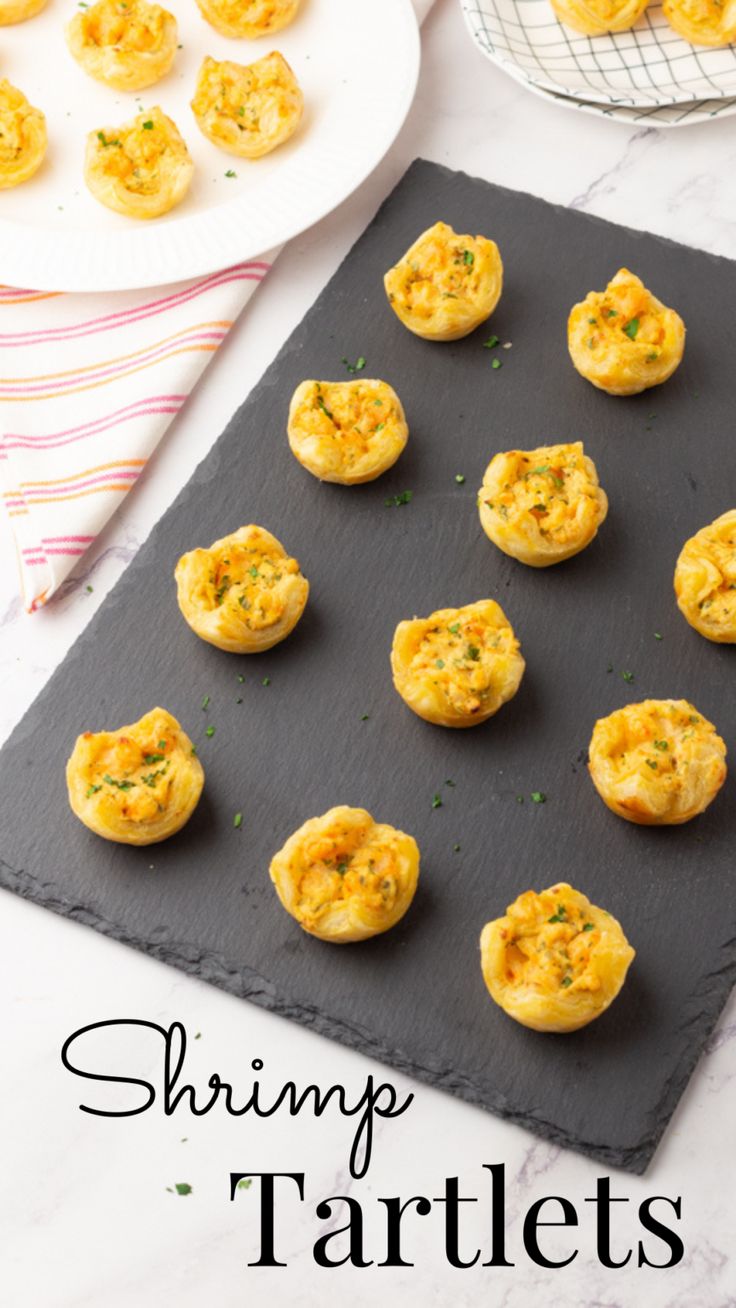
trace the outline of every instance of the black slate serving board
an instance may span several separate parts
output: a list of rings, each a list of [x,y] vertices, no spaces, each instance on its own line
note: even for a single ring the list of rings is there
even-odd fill
[[[610,1165],[645,1170],[736,975],[733,778],[705,815],[683,828],[637,829],[610,814],[594,792],[583,761],[594,720],[624,703],[649,696],[688,697],[735,743],[734,650],[706,643],[680,618],[671,592],[674,561],[685,538],[734,503],[732,328],[736,265],[417,160],[124,575],[5,746],[0,761],[1,885]],[[567,879],[620,918],[638,953],[623,992],[608,1014],[575,1036],[543,1036],[518,1027],[489,1000],[479,974],[478,935],[521,890]],[[416,836],[423,854],[419,892],[407,918],[390,933],[360,946],[337,948],[309,939],[280,908],[267,875],[269,858],[301,821],[338,803],[360,805]],[[208,780],[199,810],[179,838],[143,851],[105,843],[87,832],[67,810],[63,766],[78,731],[126,724],[158,702],[177,715],[197,742]],[[429,727],[406,709],[392,688],[388,658],[393,629],[401,618],[490,595],[501,600],[521,640],[528,667],[519,695],[488,724],[461,733]],[[222,654],[195,638],[178,614],[172,575],[177,556],[253,520],[270,528],[300,560],[313,588],[306,614],[292,638],[266,655],[245,659]],[[475,501],[485,464],[500,449],[583,437],[611,500],[610,516],[592,546],[574,560],[542,572],[524,568],[495,550],[480,530]],[[284,434],[288,400],[303,377],[345,378],[341,357],[368,359],[364,375],[390,380],[403,398],[412,434],[398,466],[371,486],[349,489],[319,484],[291,457]],[[668,385],[637,398],[612,400],[581,380],[567,358],[565,325],[569,306],[627,264],[686,319],[686,360]],[[385,303],[381,276],[417,234],[438,218],[498,240],[506,267],[505,293],[489,327],[454,345],[431,345],[406,333]],[[510,350],[483,349],[490,330],[513,344]],[[385,499],[408,488],[411,504],[387,508]]]

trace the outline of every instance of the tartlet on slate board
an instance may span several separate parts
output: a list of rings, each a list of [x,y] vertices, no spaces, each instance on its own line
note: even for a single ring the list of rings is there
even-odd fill
[[[733,371],[729,348],[736,265],[418,160],[409,170],[142,549],[14,733],[0,755],[0,882],[16,892],[612,1166],[644,1171],[736,977],[733,780],[705,815],[683,827],[652,831],[621,822],[602,805],[587,775],[585,752],[595,719],[630,701],[652,697],[688,697],[734,743],[733,650],[704,641],[679,615],[671,583],[682,542],[732,505]],[[623,991],[601,1020],[571,1036],[544,1036],[517,1026],[488,999],[479,966],[478,934],[522,889],[568,880],[619,918],[637,954]],[[391,933],[339,950],[310,938],[282,911],[268,878],[269,860],[293,829],[337,803],[360,806],[417,837],[423,861],[419,888],[411,911]],[[101,842],[73,818],[65,802],[64,763],[78,731],[132,719],[158,701],[176,715],[197,744],[208,779],[202,800],[184,834],[148,852]],[[423,723],[404,706],[390,684],[391,635],[399,619],[483,596],[498,598],[520,638],[528,669],[518,695],[490,722],[471,732],[451,732]],[[268,654],[238,659],[199,642],[179,616],[172,573],[179,555],[254,520],[288,541],[312,582],[311,601],[295,634]],[[588,550],[556,568],[537,573],[495,550],[480,529],[475,500],[485,466],[496,450],[579,439],[594,459],[610,499],[609,517]],[[402,395],[411,435],[400,461],[380,480],[357,489],[321,484],[298,466],[285,438],[289,397],[304,377],[344,378],[342,359],[362,357]],[[497,240],[508,276],[491,330],[511,345],[494,370],[485,328],[455,344],[431,345],[405,331],[386,304],[381,278],[416,236],[437,219]],[[570,305],[625,264],[681,313],[689,329],[685,361],[666,386],[631,399],[611,399],[581,380],[567,358],[565,322]],[[411,488],[410,503],[385,503]]]

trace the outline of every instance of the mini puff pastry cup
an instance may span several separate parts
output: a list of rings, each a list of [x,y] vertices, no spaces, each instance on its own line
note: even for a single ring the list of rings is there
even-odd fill
[[[635,394],[666,381],[680,364],[685,344],[685,326],[678,313],[664,305],[646,289],[640,278],[626,269],[620,269],[603,292],[591,292],[571,310],[568,322],[568,346],[573,363],[578,372],[594,385],[612,395],[625,396]]]
[[[528,452],[516,450],[497,454],[487,466],[478,498],[480,520],[486,535],[503,552],[531,567],[546,567],[572,557],[591,543],[608,512],[608,498],[599,483],[595,463],[586,456],[581,442],[539,447]]]
[[[290,557],[277,538],[260,526],[250,524],[215,542],[207,549],[194,549],[180,558],[175,571],[179,608],[192,630],[205,641],[227,652],[246,654],[268,650],[288,636],[301,618],[309,593],[309,583],[301,573],[297,560]]]
[[[169,211],[183,200],[191,182],[194,166],[185,143],[174,123],[159,107],[138,114],[135,120],[121,127],[107,127],[90,132],[87,139],[84,174],[87,187],[99,202],[116,212],[139,219],[153,219]]]
[[[45,117],[41,111],[30,104],[23,93],[4,79],[0,82],[0,189],[10,189],[30,179],[42,164],[47,148],[47,135]]]
[[[459,235],[445,222],[437,222],[419,237],[401,259],[384,277],[384,286],[391,306],[403,325],[416,335],[432,341],[453,341],[468,335],[490,316],[499,301],[503,282],[503,266],[497,244],[482,236]]]
[[[301,0],[196,0],[202,15],[218,32],[229,37],[253,39],[274,34],[289,25],[297,15]]]
[[[639,20],[650,0],[551,0],[552,7],[558,19],[576,31],[589,36],[596,36],[611,32],[620,32],[631,28]]]
[[[402,621],[396,628],[391,654],[391,663],[395,688],[409,708],[426,721],[446,727],[465,728],[485,722],[516,694],[526,665],[511,626],[497,601],[486,599],[462,607],[439,610],[428,617]]]
[[[679,609],[692,627],[709,640],[719,643],[736,643],[736,508],[725,513],[686,542],[677,561],[674,578],[674,586]]]
[[[293,71],[280,53],[274,52],[249,65],[242,65],[229,61],[218,61],[208,56],[202,62],[191,107],[200,130],[213,144],[238,157],[254,159],[271,152],[290,138],[299,126],[303,112],[303,95]]]
[[[321,816],[308,820],[293,834],[271,861],[270,876],[283,907],[309,934],[338,945],[362,941],[391,928],[404,916],[415,894],[419,872],[419,852],[415,839],[391,826],[377,823],[365,809],[337,806]]]
[[[736,41],[736,0],[672,0],[664,0],[663,7],[664,16],[672,27],[679,35],[692,44],[713,47],[725,46]]]
[[[0,0],[0,26],[16,24],[32,18],[44,8],[48,0]]]
[[[162,78],[170,69],[176,54],[178,37],[177,22],[172,14],[157,4],[150,4],[143,0],[98,0],[91,7],[75,14],[66,27],[66,39],[70,52],[82,69],[92,77],[118,90],[135,91],[150,86]]]
[[[482,975],[492,999],[513,1019],[526,1027],[543,1032],[566,1033],[580,1029],[601,1015],[619,994],[635,954],[616,918],[591,903],[585,895],[563,882],[538,893],[532,890],[523,893],[508,907],[506,915],[485,925],[480,939]]]
[[[204,772],[191,741],[174,717],[164,709],[154,708],[138,721],[114,731],[86,732],[78,737],[66,768],[69,802],[74,813],[90,830],[109,841],[141,846],[157,843],[175,834],[187,823],[198,803],[204,785]]]
[[[288,419],[288,441],[293,454],[306,469],[321,480],[348,485],[363,483],[374,480],[394,464],[404,449],[408,438],[408,428],[402,404],[393,388],[381,380],[361,379],[336,383],[307,380],[298,386],[291,400]]]
[[[713,725],[687,700],[650,700],[625,706],[596,722],[589,748],[589,771],[598,793],[612,811],[628,821],[642,825],[672,825],[686,822],[703,812],[716,796],[726,778],[726,747]]]

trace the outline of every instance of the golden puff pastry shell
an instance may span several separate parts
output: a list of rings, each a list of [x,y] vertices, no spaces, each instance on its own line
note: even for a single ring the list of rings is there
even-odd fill
[[[228,652],[246,654],[268,650],[288,636],[299,621],[307,601],[310,586],[296,559],[290,557],[277,538],[260,526],[250,524],[215,542],[207,549],[194,549],[180,558],[175,569],[179,608],[192,630],[204,640]]]
[[[726,512],[709,525],[700,530],[684,544],[676,565],[674,583],[678,606],[690,625],[709,640],[720,643],[736,643],[736,509]]]
[[[45,7],[47,0],[0,0],[0,26],[15,24],[25,21],[35,16]]]
[[[154,84],[168,73],[176,54],[178,37],[176,18],[158,4],[150,4],[143,0],[99,0],[90,7],[76,14],[66,26],[66,39],[70,52],[82,69],[92,77],[118,90],[136,91]]]
[[[175,834],[187,823],[198,803],[204,783],[204,772],[191,741],[174,717],[164,709],[155,708],[136,722],[113,731],[86,732],[78,737],[66,769],[69,801],[74,814],[91,830],[101,837],[115,842],[141,846],[159,842]]]
[[[614,813],[631,822],[643,825],[668,825],[684,823],[703,812],[716,796],[726,777],[726,747],[713,725],[687,700],[649,700],[625,706],[596,722],[589,748],[589,772],[599,795]]]
[[[419,872],[419,851],[414,838],[388,825],[376,823],[365,809],[337,806],[321,816],[306,821],[271,860],[270,875],[282,905],[309,934],[336,944],[358,942],[390,929],[404,916],[415,894]]]
[[[218,61],[206,56],[201,66],[191,107],[200,130],[213,144],[236,156],[254,159],[269,153],[291,137],[299,125],[303,112],[303,95],[293,71],[280,53],[274,52],[249,65],[242,65],[229,61]]]
[[[675,31],[691,44],[712,47],[720,47],[736,42],[736,0],[693,0],[664,0],[663,9],[664,16]]]
[[[603,292],[591,292],[571,310],[568,322],[568,346],[573,363],[578,372],[595,386],[613,395],[632,395],[668,380],[683,358],[685,342],[685,325],[677,312],[667,307],[647,290],[640,278],[626,269],[620,269]]]
[[[310,473],[324,481],[349,485],[367,482],[378,477],[395,463],[405,447],[408,437],[408,428],[401,401],[391,386],[380,380],[361,379],[335,383],[307,380],[298,386],[291,400],[287,429],[290,448],[297,459]]]
[[[0,189],[9,189],[29,180],[41,166],[47,149],[47,135],[45,117],[40,110],[30,105],[24,94],[3,78],[0,82]]]
[[[462,607],[439,610],[428,617],[402,621],[396,628],[391,654],[391,663],[395,688],[408,706],[421,718],[437,725],[459,728],[471,727],[487,720],[517,693],[525,668],[518,641],[508,620],[497,602],[488,598]]]
[[[194,166],[185,143],[173,121],[157,107],[138,114],[135,120],[121,127],[107,127],[90,132],[87,139],[84,176],[88,187],[95,198],[107,207],[124,215],[140,219],[153,219],[169,211],[183,200],[191,182]]]
[[[551,0],[552,7],[558,19],[576,31],[589,36],[602,35],[609,32],[620,32],[631,28],[639,20],[650,0]]]
[[[482,975],[491,997],[514,1021],[540,1032],[570,1033],[588,1024],[604,1012],[620,992],[635,954],[616,918],[591,903],[585,895],[563,882],[537,893],[533,889],[521,894],[507,909],[506,915],[485,925],[480,939]]]
[[[594,538],[608,511],[607,496],[599,484],[595,463],[586,456],[582,442],[537,447],[529,451],[516,450],[497,454],[488,465],[478,497],[479,515],[485,533],[503,552],[530,566],[544,567],[566,560],[584,549]]]
[[[384,285],[390,304],[403,325],[418,336],[435,341],[453,341],[468,335],[491,315],[501,295],[503,279],[503,266],[497,244],[482,236],[459,235],[445,222],[437,222],[420,236],[396,265],[385,274]]]
[[[252,39],[272,35],[289,25],[296,17],[301,0],[197,0],[202,15],[219,33],[231,37]]]

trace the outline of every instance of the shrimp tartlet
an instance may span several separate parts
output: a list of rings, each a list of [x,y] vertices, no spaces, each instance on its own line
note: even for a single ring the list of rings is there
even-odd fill
[[[360,380],[334,383],[309,380],[298,385],[291,401],[287,429],[290,448],[297,459],[306,469],[321,480],[348,485],[374,480],[394,464],[404,449],[408,438],[408,429],[402,404],[393,388],[381,380]]]
[[[664,16],[675,31],[691,44],[712,47],[724,46],[736,42],[736,0],[664,0],[663,7]]]
[[[137,722],[112,731],[86,732],[78,737],[66,769],[69,801],[74,814],[93,832],[109,841],[140,846],[159,842],[175,834],[187,823],[198,803],[204,785],[204,772],[192,743],[175,718],[164,709],[154,708]]]
[[[293,71],[280,53],[274,52],[247,66],[206,57],[201,66],[191,107],[200,130],[213,144],[236,156],[254,159],[269,153],[291,137],[299,125],[303,112],[303,95]]]
[[[683,356],[685,343],[685,325],[677,312],[665,306],[645,288],[640,278],[625,269],[620,269],[603,292],[591,292],[571,310],[568,322],[568,346],[573,363],[578,372],[594,385],[612,395],[625,396],[635,394],[666,381],[677,368]]]
[[[23,93],[4,79],[0,82],[0,189],[9,189],[29,180],[41,166],[47,150],[47,133],[44,113],[30,104]]]
[[[194,549],[180,558],[175,571],[179,607],[188,624],[200,638],[227,652],[246,654],[268,650],[288,636],[302,616],[309,594],[309,583],[302,574],[297,560],[289,556],[279,541],[262,527],[250,524],[217,541],[208,549]]]
[[[47,0],[0,0],[0,26],[16,24],[27,20],[35,16],[45,7]]]
[[[590,36],[596,36],[611,32],[620,32],[631,28],[639,20],[650,0],[551,0],[552,7],[559,20],[579,33]]]
[[[396,265],[385,274],[384,285],[391,306],[403,325],[418,336],[435,341],[453,341],[468,335],[489,317],[499,301],[503,280],[503,266],[497,244],[482,236],[458,235],[446,223],[438,222],[420,236]]]
[[[545,567],[565,560],[580,552],[593,540],[608,511],[607,496],[599,484],[595,463],[586,456],[581,441],[521,451],[517,450],[496,454],[486,469],[478,500],[480,520],[486,536],[505,553],[530,566]]]
[[[482,976],[492,998],[512,1019],[536,1031],[562,1033],[576,1031],[601,1015],[619,994],[635,954],[617,920],[563,881],[538,893],[532,890],[523,893],[508,907],[506,915],[485,925],[480,938]]]
[[[687,700],[651,700],[629,705],[596,722],[589,748],[589,771],[598,793],[612,811],[628,821],[643,825],[668,825],[684,823],[703,812],[717,795],[726,777],[726,747],[713,725]]]
[[[135,91],[151,85],[160,80],[171,68],[177,49],[177,22],[172,14],[157,4],[150,4],[143,0],[99,0],[89,8],[76,14],[66,26],[66,37],[69,50],[79,65],[92,77],[118,90]]]
[[[712,523],[698,531],[684,546],[677,561],[674,578],[674,584],[678,607],[692,627],[709,640],[720,643],[736,643],[736,508],[723,514]]]
[[[84,176],[89,190],[100,203],[121,214],[140,219],[153,219],[169,211],[183,200],[191,182],[194,166],[185,143],[173,121],[158,107],[138,114],[135,120],[121,127],[107,127],[88,133]]]
[[[446,727],[470,727],[486,721],[517,693],[525,668],[518,641],[498,602],[488,598],[462,607],[439,610],[428,617],[402,621],[396,628],[391,654],[391,663],[395,688],[409,708],[426,721]]]
[[[270,876],[283,907],[311,935],[336,944],[358,942],[390,929],[403,917],[412,902],[418,882],[420,854],[415,839],[391,826],[377,823],[365,809],[340,806],[305,822],[287,841],[270,863]]]
[[[301,0],[196,0],[202,15],[218,32],[229,37],[253,39],[272,35],[286,27],[295,19]]]

